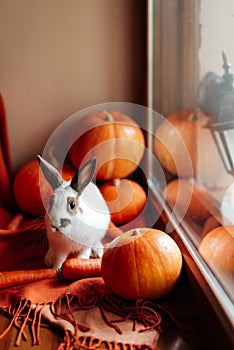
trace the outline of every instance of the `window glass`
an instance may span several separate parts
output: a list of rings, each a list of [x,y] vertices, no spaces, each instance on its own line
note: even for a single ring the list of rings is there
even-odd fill
[[[149,81],[148,90],[149,104],[155,112],[150,115],[153,136],[152,145],[153,153],[157,161],[151,163],[150,177],[154,183],[153,187],[160,198],[162,208],[168,211],[171,222],[175,219],[207,265],[211,274],[213,274],[233,302],[234,273],[234,99],[232,64],[234,68],[234,2],[230,0],[170,1],[149,1],[153,13],[152,29],[149,51]],[[163,168],[165,181],[159,181],[157,175]],[[171,228],[168,224],[168,231],[174,229],[176,225]],[[156,113],[160,113],[160,119]]]

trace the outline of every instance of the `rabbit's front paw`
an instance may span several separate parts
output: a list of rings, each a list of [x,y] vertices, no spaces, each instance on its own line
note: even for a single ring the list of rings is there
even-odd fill
[[[104,247],[100,241],[99,244],[96,246],[92,248],[92,255],[93,257],[102,258],[104,251]]]
[[[67,254],[63,252],[56,252],[52,249],[50,248],[46,254],[44,260],[46,265],[54,268],[55,269],[59,269],[63,266],[62,265],[67,258]]]
[[[49,249],[46,254],[45,257],[44,261],[47,266],[52,267],[56,269],[62,268],[61,267],[62,265],[65,260],[66,260],[67,256],[68,255],[61,254],[60,252],[60,254],[54,251],[53,249],[49,248]]]
[[[89,259],[91,256],[91,249],[92,248],[89,247],[85,248],[79,253],[77,257],[80,258],[85,259]]]

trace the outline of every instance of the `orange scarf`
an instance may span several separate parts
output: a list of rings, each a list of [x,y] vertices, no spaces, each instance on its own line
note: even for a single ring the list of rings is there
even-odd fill
[[[18,336],[16,340],[16,345],[20,345],[21,339],[27,339],[26,324],[30,324],[33,344],[40,344],[40,330],[43,325],[53,325],[64,330],[64,340],[57,350],[80,348],[78,349],[97,349],[103,344],[109,349],[156,349],[158,339],[161,332],[161,323],[176,324],[183,335],[191,339],[198,344],[203,335],[200,328],[200,323],[198,329],[194,325],[194,311],[188,293],[183,292],[185,286],[180,286],[168,297],[160,301],[149,301],[140,299],[132,302],[121,299],[111,292],[101,278],[94,278],[84,279],[71,283],[62,281],[57,278],[43,280],[31,283],[26,283],[4,288],[0,285],[0,309],[10,316],[9,326],[0,336],[0,345],[2,339],[13,325],[18,329]],[[47,246],[45,236],[45,228],[43,219],[25,218],[15,205],[11,185],[11,171],[4,104],[0,94],[0,232],[0,271],[44,269],[43,257]],[[182,322],[186,314],[186,325]],[[192,319],[192,327],[187,320]],[[142,226],[147,225],[143,219]]]

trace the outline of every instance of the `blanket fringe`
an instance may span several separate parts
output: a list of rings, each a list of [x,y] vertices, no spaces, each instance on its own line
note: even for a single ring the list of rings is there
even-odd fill
[[[57,350],[72,350],[79,349],[92,350],[99,349],[101,345],[106,346],[103,348],[110,350],[155,350],[155,346],[147,345],[149,344],[140,345],[103,340],[89,336],[79,335],[79,330],[85,332],[90,330],[90,328],[84,325],[78,324],[73,313],[73,308],[76,310],[85,310],[90,309],[95,306],[99,308],[102,318],[107,325],[115,330],[119,334],[123,334],[121,327],[116,324],[128,320],[132,320],[132,331],[136,331],[136,322],[142,323],[142,328],[137,332],[141,333],[153,329],[159,333],[162,333],[161,325],[162,319],[160,313],[153,308],[153,304],[141,299],[131,303],[112,294],[107,296],[106,294],[98,293],[98,289],[93,284],[85,295],[72,295],[68,294],[60,298],[55,302],[51,304],[51,310],[54,316],[70,322],[75,327],[75,332],[71,334],[71,331],[65,330],[65,335],[63,340]],[[107,315],[106,311],[116,314],[116,319],[109,319]]]
[[[77,323],[73,311],[74,302],[78,307],[78,309],[91,309],[94,305],[98,307],[105,323],[114,329],[119,334],[123,333],[119,324],[129,319],[133,322],[132,330],[135,331],[135,326],[137,321],[142,323],[143,328],[138,331],[143,332],[154,328],[158,333],[161,333],[161,325],[163,317],[163,324],[174,324],[179,328],[185,339],[194,339],[194,343],[200,343],[199,339],[204,340],[205,331],[199,321],[193,318],[193,324],[189,328],[189,322],[191,322],[191,315],[188,315],[188,320],[184,319],[180,320],[177,313],[173,313],[164,306],[140,299],[131,305],[125,301],[112,295],[106,295],[99,298],[93,296],[92,301],[87,302],[87,304],[76,295],[66,294],[55,302],[37,305],[31,303],[31,301],[26,299],[20,300],[17,305],[13,305],[3,309],[3,310],[11,319],[5,330],[0,335],[0,340],[8,333],[13,326],[19,331],[16,340],[15,345],[20,346],[22,340],[28,340],[28,336],[26,332],[26,325],[29,323],[33,345],[40,345],[40,331],[42,326],[49,326],[42,321],[43,310],[48,304],[54,316],[70,322],[74,328],[73,334],[68,330],[64,330],[64,337],[57,350],[73,350],[77,349],[92,350],[96,350],[103,344],[107,350],[111,350],[115,349],[122,350],[138,350],[155,349],[147,345],[139,346],[131,344],[125,344],[102,340],[88,336],[79,335],[79,330],[86,332],[91,329],[85,325]],[[109,319],[107,315],[106,311],[110,311],[116,314],[116,319]]]
[[[103,349],[114,350],[156,350],[155,347],[150,346],[148,345],[144,345],[124,344],[119,342],[102,340],[94,337],[88,336],[83,336],[76,338],[71,332],[67,331],[65,331],[65,335],[63,341],[59,346],[57,350],[93,350],[100,349],[101,346],[103,346]]]
[[[6,314],[11,317],[11,321],[4,331],[0,335],[1,340],[11,329],[14,326],[18,331],[17,337],[15,342],[15,346],[20,346],[21,340],[28,341],[28,336],[25,329],[26,325],[30,325],[30,328],[32,336],[32,345],[40,345],[40,330],[43,325],[42,320],[41,321],[43,309],[46,305],[38,305],[32,304],[30,300],[24,299],[20,300],[17,306],[11,306],[2,310],[6,313]]]
[[[1,339],[9,332],[13,325],[14,326],[19,330],[15,345],[18,346],[20,345],[21,337],[25,340],[29,339],[28,338],[25,332],[25,327],[29,319],[30,307],[28,309],[28,304],[31,303],[27,300],[21,300],[18,305],[17,307],[10,307],[4,310],[7,314],[11,315],[12,317],[11,321],[8,326],[2,333],[0,336],[0,340]],[[26,314],[24,313],[27,308],[27,312]],[[23,321],[23,322],[20,321],[24,320]]]
[[[42,323],[42,319],[43,309],[50,304],[50,309],[54,316],[70,322],[74,327],[74,332],[64,329],[64,337],[57,350],[94,350],[99,349],[102,344],[108,350],[144,350],[148,349],[156,350],[152,347],[147,345],[140,346],[132,344],[125,344],[118,342],[104,340],[89,336],[79,335],[79,329],[83,332],[89,331],[90,328],[82,324],[77,323],[72,308],[73,301],[77,305],[80,310],[89,309],[96,305],[99,309],[103,319],[106,324],[114,329],[117,333],[122,334],[122,329],[115,323],[120,323],[125,321],[131,319],[133,323],[132,330],[135,330],[136,321],[140,321],[144,327],[139,332],[146,331],[152,329],[156,329],[161,332],[160,323],[161,325],[161,316],[150,307],[143,304],[136,305],[128,308],[126,304],[120,306],[125,307],[125,315],[118,314],[120,316],[113,320],[109,320],[105,311],[109,309],[94,297],[91,304],[89,303],[85,306],[83,299],[79,307],[79,298],[75,295],[68,294],[52,303],[38,305],[32,304],[30,300],[24,299],[19,301],[18,305],[5,308],[4,311],[11,316],[11,320],[5,330],[0,335],[0,340],[8,333],[13,326],[18,329],[18,333],[15,344],[16,346],[20,346],[22,340],[28,340],[28,336],[26,332],[26,325],[30,325],[32,340],[33,345],[40,345],[40,331],[41,327],[46,325]],[[112,299],[111,307],[111,311],[117,311],[112,307],[116,304]]]

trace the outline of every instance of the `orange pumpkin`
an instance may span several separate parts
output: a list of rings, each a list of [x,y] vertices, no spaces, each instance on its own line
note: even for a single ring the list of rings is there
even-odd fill
[[[13,188],[14,194],[17,204],[22,211],[33,216],[41,216],[45,214],[45,209],[49,202],[52,193],[52,189],[50,185],[40,170],[40,168],[38,160],[33,160],[21,167],[18,172],[17,172],[13,181]],[[61,173],[65,180],[70,179],[74,173],[74,169],[69,165],[65,165]]]
[[[137,217],[143,209],[146,203],[147,197],[145,192],[141,186],[136,182],[132,180],[126,179],[115,179],[104,184],[100,186],[100,190],[103,196],[106,201],[110,211],[111,215],[111,220],[117,225],[122,225],[127,223],[131,221]]]
[[[16,201],[20,209],[26,213],[35,216],[39,216],[44,215],[45,211],[44,205],[42,201],[41,196],[43,196],[45,203],[48,203],[50,197],[52,193],[52,189],[42,173],[40,173],[40,185],[39,182],[39,164],[37,160],[34,160],[24,165],[24,166],[17,172],[13,182],[13,189]]]
[[[217,227],[221,226],[221,224],[219,219],[213,216],[209,216],[211,217],[208,217],[204,223],[203,229],[202,232],[202,237],[203,237],[212,230]]]
[[[73,176],[76,171],[76,170],[71,164],[67,162],[68,163],[64,163],[62,170],[59,170],[59,171],[61,174],[64,180],[67,181],[71,180]]]
[[[197,222],[202,221],[208,218],[211,214],[207,207],[207,201],[205,195],[199,188],[196,184],[191,181],[187,179],[176,179],[169,182],[166,187],[164,191],[164,196],[167,203],[169,204],[170,208],[182,217],[186,215],[192,219]]]
[[[108,180],[116,178],[125,178],[135,170],[139,164],[143,156],[145,143],[143,133],[138,124],[130,117],[117,111],[96,111],[82,118],[77,125],[77,129],[70,139],[75,140],[70,149],[69,154],[74,167],[79,168],[84,160],[93,157],[97,157],[97,174],[96,176],[98,180]]]
[[[175,286],[179,278],[182,267],[182,256],[179,248],[173,239],[168,235],[162,231],[150,228],[131,229],[112,241],[106,249],[102,259],[102,275],[105,282],[113,292],[122,297],[128,299],[135,299],[140,298],[153,299],[162,297],[169,293]]]
[[[234,226],[219,226],[212,230],[208,233],[206,235],[202,240],[199,247],[199,251],[201,255],[211,267],[216,269],[223,273],[227,274],[233,278],[234,278]]]
[[[159,126],[156,131],[153,143],[153,149],[155,154],[164,168],[172,174],[181,177],[191,177],[196,176],[201,178],[205,181],[208,179],[216,184],[217,179],[215,177],[218,171],[223,171],[223,167],[220,161],[218,153],[210,132],[205,126],[209,120],[209,116],[198,110],[182,110],[168,116]]]

